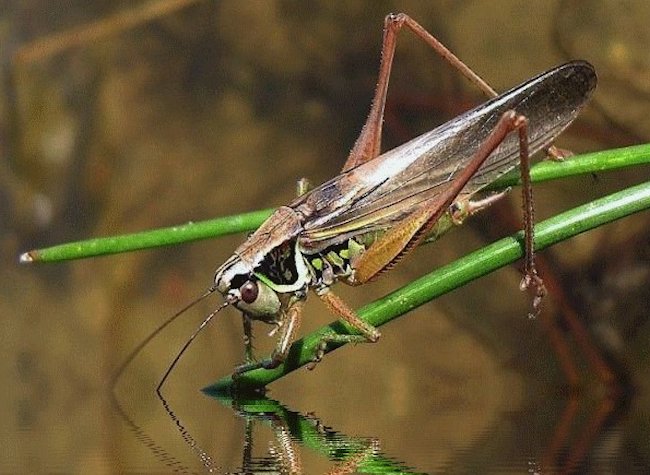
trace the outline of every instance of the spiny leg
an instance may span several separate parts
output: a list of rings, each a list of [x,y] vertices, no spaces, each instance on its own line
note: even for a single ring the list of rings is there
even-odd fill
[[[446,47],[418,23],[405,13],[387,15],[384,22],[384,28],[380,67],[377,83],[369,115],[356,142],[348,157],[342,170],[345,171],[375,158],[380,154],[383,119],[388,86],[395,51],[397,35],[404,25],[428,45],[447,62],[473,83],[489,97],[497,96],[496,91],[466,65]]]
[[[542,279],[539,275],[535,264],[534,255],[534,204],[532,186],[530,176],[530,159],[528,145],[527,122],[526,120],[518,130],[519,136],[520,162],[520,171],[522,182],[522,201],[524,217],[524,231],[525,245],[524,268],[524,276],[520,283],[520,289],[525,290],[533,288],[535,293],[532,304],[532,311],[529,315],[529,318],[535,318],[541,310],[541,303],[547,291]]]
[[[494,150],[499,146],[510,132],[517,130],[519,135],[519,142],[523,195],[525,244],[524,277],[520,285],[522,289],[535,288],[532,317],[539,313],[541,301],[545,294],[546,290],[535,266],[534,257],[534,239],[533,232],[534,210],[532,191],[529,172],[530,168],[527,129],[527,118],[511,110],[503,114],[492,131],[475,152],[468,165],[440,194],[426,201],[389,231],[353,262],[354,274],[350,283],[360,285],[376,277],[396,264],[425,238],[442,215],[446,213],[464,187]]]
[[[527,118],[512,111],[506,111],[501,117],[492,131],[475,152],[466,168],[437,195],[424,202],[409,215],[393,227],[358,258],[353,264],[355,271],[351,284],[362,284],[376,277],[384,271],[389,269],[423,240],[441,216],[446,212],[470,179],[474,176],[479,168],[511,131],[524,128]],[[527,158],[527,143],[524,151],[520,152],[522,156]]]
[[[304,304],[304,298],[292,298],[292,301],[288,304],[288,308],[283,315],[280,327],[280,334],[278,338],[278,342],[270,358],[256,362],[246,363],[235,368],[233,378],[245,372],[259,368],[272,369],[276,368],[285,360],[291,345],[295,338],[301,323],[302,312]]]
[[[314,369],[316,363],[320,362],[325,353],[328,343],[373,343],[377,342],[381,335],[378,329],[360,318],[344,301],[334,294],[333,294],[328,287],[316,292],[318,296],[325,304],[331,312],[340,317],[358,331],[361,333],[357,335],[345,335],[333,333],[322,338],[318,346],[317,352],[313,359],[312,364],[307,368]]]
[[[493,98],[499,95],[491,86],[456,56],[445,46],[418,23],[407,15],[403,13],[392,15],[397,25],[397,32],[401,27],[400,21],[410,29],[455,69],[457,70],[484,93],[489,98]],[[544,151],[551,160],[560,161],[569,156],[573,155],[572,151],[557,148],[553,144]]]
[[[471,82],[489,98],[494,98],[499,94],[483,79],[454,54],[449,49],[411,17],[404,13],[390,14],[385,17],[380,66],[376,88],[368,117],[341,171],[346,171],[354,167],[377,157],[381,151],[381,140],[383,119],[388,87],[396,45],[397,35],[404,25],[435,51],[439,56]],[[559,149],[553,145],[544,150],[549,158],[559,161],[572,154],[570,151]]]

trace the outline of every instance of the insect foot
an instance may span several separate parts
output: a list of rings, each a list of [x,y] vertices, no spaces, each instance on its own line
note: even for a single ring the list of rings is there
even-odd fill
[[[316,348],[316,352],[310,363],[306,366],[308,370],[313,371],[316,367],[318,363],[320,363],[326,352],[329,341],[333,341],[330,339],[336,336],[332,333],[329,337],[325,337],[321,339]]]
[[[535,269],[533,272],[525,274],[520,283],[520,290],[524,291],[534,287],[535,293],[532,304],[532,311],[528,315],[529,319],[534,319],[541,313],[541,304],[543,299],[547,294],[548,292],[541,278],[537,273]]]

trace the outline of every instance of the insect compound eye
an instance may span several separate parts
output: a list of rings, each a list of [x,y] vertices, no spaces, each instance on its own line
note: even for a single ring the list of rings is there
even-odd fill
[[[252,281],[248,281],[240,287],[240,292],[242,301],[248,304],[252,304],[257,299],[259,292],[259,288],[257,283]]]
[[[246,314],[254,318],[264,320],[270,317],[275,318],[280,311],[282,305],[277,293],[263,282],[254,280],[246,280],[238,289],[238,301],[235,305]]]

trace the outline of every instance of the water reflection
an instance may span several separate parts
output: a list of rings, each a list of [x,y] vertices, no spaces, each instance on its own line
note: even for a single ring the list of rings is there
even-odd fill
[[[159,400],[170,422],[169,429],[177,428],[179,436],[195,456],[196,465],[211,473],[275,473],[300,474],[315,473],[303,465],[303,451],[307,450],[318,455],[322,462],[333,462],[334,466],[327,473],[334,475],[359,472],[370,473],[414,473],[405,465],[380,452],[380,440],[370,437],[351,437],[327,426],[313,414],[303,414],[289,409],[279,402],[261,395],[251,398],[235,398],[224,395],[211,395],[213,400],[230,409],[244,424],[244,433],[239,445],[241,449],[241,465],[233,471],[219,467],[215,460],[219,459],[219,454],[211,454],[203,448],[174,411],[171,404],[162,394],[158,393]],[[138,441],[148,448],[157,459],[175,472],[189,473],[195,471],[166,450],[141,426],[125,410],[116,396],[112,400],[116,413],[130,429]],[[255,427],[265,427],[271,430],[261,433]],[[268,447],[261,453],[256,453],[255,447]]]
[[[148,448],[152,455],[174,472],[239,473],[278,473],[297,474],[320,473],[340,474],[349,473],[426,473],[451,470],[465,473],[488,472],[501,468],[532,473],[556,473],[599,472],[620,463],[625,441],[625,425],[633,392],[631,388],[609,388],[597,386],[528,402],[524,409],[503,415],[494,425],[465,443],[444,466],[413,470],[409,461],[400,461],[381,451],[382,442],[375,436],[350,436],[332,427],[312,413],[291,410],[281,403],[262,394],[237,397],[221,394],[206,395],[210,400],[231,411],[223,413],[210,404],[204,416],[198,419],[175,408],[175,402],[182,406],[181,401],[168,399],[159,392],[155,402],[161,409],[157,422],[142,424],[150,410],[128,410],[124,408],[137,406],[131,398],[141,400],[144,395],[113,396],[112,402],[117,413],[139,442]],[[231,415],[235,415],[242,430],[228,433],[240,460],[235,463],[226,446],[213,445],[205,434],[205,427],[222,428]],[[183,461],[185,450],[176,449],[169,451],[155,439],[170,439],[170,435],[189,449],[191,460]],[[643,470],[644,462],[629,463],[627,470]],[[385,445],[393,446],[400,433],[396,431],[393,438],[384,441]],[[426,437],[427,427],[408,427],[410,431],[422,430],[422,437]],[[188,427],[194,427],[201,436],[195,436]],[[534,449],[529,441],[538,438]],[[187,397],[205,399],[197,394]],[[422,402],[426,403],[427,395],[422,394]],[[442,432],[451,427],[439,427]],[[160,420],[166,421],[161,427]]]
[[[548,442],[542,458],[541,466],[551,468],[558,473],[572,473],[579,470],[589,468],[587,457],[597,442],[599,438],[604,439],[620,432],[619,423],[625,417],[628,400],[625,394],[617,392],[612,394],[605,394],[600,400],[592,401],[584,395],[576,394],[570,394],[566,400],[566,404],[556,424],[552,435]],[[605,457],[615,456],[614,447],[610,447],[611,453],[604,452]]]
[[[223,396],[214,396],[217,401],[231,409],[244,420],[246,428],[242,447],[242,473],[250,473],[267,472],[275,469],[283,473],[299,474],[308,473],[302,465],[301,450],[309,449],[325,459],[337,463],[329,473],[340,474],[362,471],[369,473],[386,473],[387,470],[404,472],[405,467],[388,459],[379,453],[379,441],[371,438],[350,437],[324,425],[319,419],[310,414],[304,415],[288,409],[277,401],[264,397],[253,399],[234,399]],[[254,439],[254,427],[257,424],[271,428],[271,437],[268,441],[268,455],[253,456]]]

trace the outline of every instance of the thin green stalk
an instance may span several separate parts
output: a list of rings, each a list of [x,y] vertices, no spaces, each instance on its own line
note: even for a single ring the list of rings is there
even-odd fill
[[[548,160],[537,163],[532,167],[530,173],[532,182],[537,183],[587,174],[596,174],[601,172],[650,163],[650,144],[643,144],[616,149],[594,152],[572,157],[560,162]],[[488,190],[498,190],[521,184],[518,170],[513,170],[487,187]]]
[[[254,230],[266,219],[272,214],[273,208],[234,215],[198,222],[191,222],[176,226],[110,237],[92,239],[62,244],[42,249],[34,250],[23,253],[19,259],[21,263],[44,262],[54,262],[128,252],[184,243]]]
[[[519,259],[523,253],[522,235],[520,234],[501,240],[415,281],[399,290],[359,310],[359,315],[375,326],[379,326],[438,296]],[[76,242],[28,252],[20,257],[21,262],[50,262],[124,252],[192,241],[252,230],[259,226],[273,211],[271,209],[127,235]],[[536,226],[536,248],[541,249],[590,229],[650,207],[650,182],[597,200],[543,222]],[[531,178],[534,183],[581,174],[592,174],[628,166],[650,163],[650,144],[577,156],[564,162],[541,162],[531,169]],[[310,362],[323,335],[332,331],[345,334],[355,331],[338,320],[294,343],[285,363],[275,370],[255,370],[242,375],[237,384],[237,391],[258,389]],[[207,388],[207,392],[228,392],[235,387],[231,378],[227,377]],[[513,172],[494,183],[490,189],[497,189],[518,184],[518,176]],[[341,345],[331,345],[327,350],[332,351]]]
[[[22,263],[40,262],[53,262],[127,252],[183,243],[254,230],[270,215],[272,209],[258,211],[176,226],[146,231],[132,234],[87,240],[63,244],[27,252],[19,256]],[[635,146],[593,153],[577,156],[563,162],[540,162],[531,169],[531,178],[533,183],[583,174],[591,174],[623,167],[650,163],[650,144]],[[489,189],[500,189],[518,184],[518,173],[514,171],[491,185]]]
[[[484,275],[512,263],[521,258],[524,252],[523,233],[519,233],[500,240],[420,278],[392,293],[358,310],[358,314],[365,320],[375,326],[380,326],[437,297]],[[538,224],[535,228],[536,249],[540,250],[581,233],[637,212],[650,208],[650,181],[599,199],[553,217]],[[322,337],[327,333],[354,334],[354,329],[341,321],[336,321],[315,331],[294,343],[284,364],[273,370],[258,369],[241,375],[235,383],[229,375],[203,390],[209,393],[238,392],[252,391],[261,388],[312,361]],[[343,344],[328,346],[327,352],[333,351]]]

